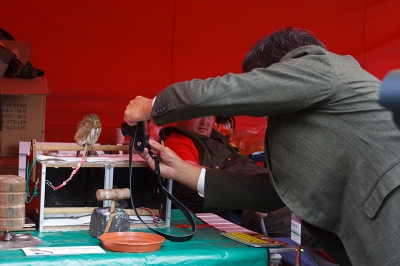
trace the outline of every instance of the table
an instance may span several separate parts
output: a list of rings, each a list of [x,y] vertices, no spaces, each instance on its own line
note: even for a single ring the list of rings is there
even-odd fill
[[[212,227],[198,228],[196,233],[191,240],[184,242],[173,242],[165,240],[160,250],[148,253],[122,253],[110,251],[103,248],[106,252],[105,254],[65,255],[42,256],[34,257],[27,257],[21,249],[15,250],[0,250],[0,265],[36,265],[45,266],[49,265],[53,266],[58,265],[184,265],[229,265],[252,266],[261,265],[265,266],[269,264],[269,254],[268,249],[250,247],[221,236],[218,230]],[[92,246],[95,245],[102,247],[101,241],[91,236],[88,231],[50,232],[46,232],[32,231],[32,235],[41,238],[42,244],[38,247]],[[178,235],[183,235],[189,233],[191,229],[189,228],[184,229],[174,227],[178,224],[186,224],[187,222],[183,215],[179,210],[173,209],[171,217],[171,227],[167,228],[160,228],[159,230],[169,234]],[[133,231],[152,232],[148,229],[140,228]],[[196,218],[197,224],[202,224],[202,221]]]

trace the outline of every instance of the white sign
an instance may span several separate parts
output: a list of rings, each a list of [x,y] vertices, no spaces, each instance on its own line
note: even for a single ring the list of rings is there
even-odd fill
[[[298,217],[293,213],[292,212],[291,225],[291,239],[298,244],[301,245],[301,219]]]
[[[27,256],[33,256],[54,255],[61,255],[82,254],[93,254],[106,253],[101,247],[97,246],[73,246],[69,247],[36,247],[24,248],[22,249],[26,255]]]

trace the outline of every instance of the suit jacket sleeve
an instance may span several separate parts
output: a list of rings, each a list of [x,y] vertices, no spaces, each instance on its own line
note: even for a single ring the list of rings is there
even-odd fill
[[[294,50],[288,54],[278,63],[266,68],[258,68],[248,73],[238,74],[229,73],[221,77],[210,78],[205,80],[195,79],[189,81],[172,84],[158,94],[153,106],[152,115],[156,124],[161,125],[172,122],[208,115],[217,115],[229,116],[246,115],[255,117],[294,112],[316,105],[326,100],[334,92],[325,84],[330,84],[333,78],[331,69],[332,67],[329,53],[320,47],[314,46],[305,46]]]
[[[254,175],[232,172],[207,169],[206,173],[205,182],[204,207],[205,210],[221,209],[233,209],[231,208],[254,210],[252,211],[270,212],[285,206],[278,195],[270,181],[267,173]]]

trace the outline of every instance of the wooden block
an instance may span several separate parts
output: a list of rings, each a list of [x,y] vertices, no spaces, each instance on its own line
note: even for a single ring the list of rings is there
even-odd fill
[[[0,175],[0,192],[25,192],[26,188],[26,182],[24,178],[14,175]]]
[[[22,229],[24,226],[25,217],[21,218],[0,218],[0,230],[4,231],[5,230],[13,230]]]
[[[25,192],[0,192],[0,206],[7,207],[17,206],[21,206],[21,205],[25,206]]]
[[[0,206],[0,219],[17,218],[25,218],[25,205],[21,206],[10,206],[8,207]]]
[[[24,178],[18,176],[12,175],[1,175],[0,178],[0,230],[14,230],[23,228],[25,219],[25,198],[26,182]]]

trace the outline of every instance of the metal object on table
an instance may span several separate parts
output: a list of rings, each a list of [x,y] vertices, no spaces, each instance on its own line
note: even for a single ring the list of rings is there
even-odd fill
[[[7,229],[3,234],[2,240],[5,241],[10,241],[12,237],[11,233],[10,233]]]
[[[93,237],[98,237],[104,233],[111,232],[124,232],[129,231],[130,227],[130,219],[128,214],[121,208],[115,208],[115,200],[128,199],[130,198],[130,191],[127,187],[123,189],[97,189],[96,196],[97,200],[102,201],[107,200],[111,200],[111,207],[107,208],[96,208],[93,212],[91,218],[89,232]]]
[[[8,241],[15,240],[13,241],[24,240],[29,240],[31,238],[31,234],[29,233],[21,233],[13,234],[15,233],[10,233],[9,230],[5,230],[3,234],[2,240],[4,241]]]
[[[35,237],[28,233],[12,233],[7,230],[3,232],[3,233],[0,237],[1,241],[0,242],[0,250],[5,250],[18,249],[40,245],[42,242],[42,240],[36,237]]]

